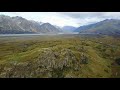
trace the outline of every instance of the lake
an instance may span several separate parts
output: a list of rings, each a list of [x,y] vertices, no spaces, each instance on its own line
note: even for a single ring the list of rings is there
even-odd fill
[[[46,34],[42,33],[38,34],[0,34],[0,36],[31,36],[44,35],[55,35],[68,34],[78,34],[78,32],[73,32],[75,33],[63,33],[51,34]]]

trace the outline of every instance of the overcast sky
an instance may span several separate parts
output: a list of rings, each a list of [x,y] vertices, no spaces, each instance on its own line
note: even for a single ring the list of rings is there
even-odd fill
[[[29,20],[33,20],[46,23],[47,22],[52,23],[50,24],[61,26],[61,27],[64,26],[73,26],[78,27],[84,25],[95,23],[99,21],[101,21],[105,19],[120,19],[120,12],[0,12],[0,15],[7,15],[12,17],[15,16],[20,16]]]

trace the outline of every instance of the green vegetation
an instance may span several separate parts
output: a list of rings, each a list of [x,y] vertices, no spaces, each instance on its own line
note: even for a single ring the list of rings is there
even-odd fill
[[[18,77],[23,78],[52,78],[109,78],[120,77],[120,64],[119,66],[120,60],[120,39],[116,37],[105,36],[101,37],[82,37],[78,35],[48,35],[50,36],[45,35],[43,36],[26,36],[0,37],[0,76],[1,78],[5,77],[10,78]]]

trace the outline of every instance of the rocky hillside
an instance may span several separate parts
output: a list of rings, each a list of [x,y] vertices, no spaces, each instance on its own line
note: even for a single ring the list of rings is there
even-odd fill
[[[61,31],[49,23],[45,23],[41,25],[38,32],[47,33],[57,33]]]
[[[18,16],[14,17],[4,16],[5,15],[0,15],[0,34],[12,34],[27,33],[55,33],[53,32],[57,33],[60,31],[52,25],[48,23],[47,24],[43,24],[43,26],[41,22],[39,22],[28,20],[24,18]]]

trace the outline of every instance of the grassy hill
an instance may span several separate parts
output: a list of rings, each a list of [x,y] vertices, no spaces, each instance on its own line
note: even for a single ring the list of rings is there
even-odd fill
[[[111,37],[107,36],[99,37],[82,37],[78,35],[53,35],[47,36],[30,36],[22,37],[24,36],[12,37],[0,37],[0,77],[15,78],[13,77],[28,78],[57,78],[105,78],[116,77],[120,77],[120,73],[119,70],[120,66],[116,63],[116,59],[119,58],[120,48],[120,39],[118,38]]]

